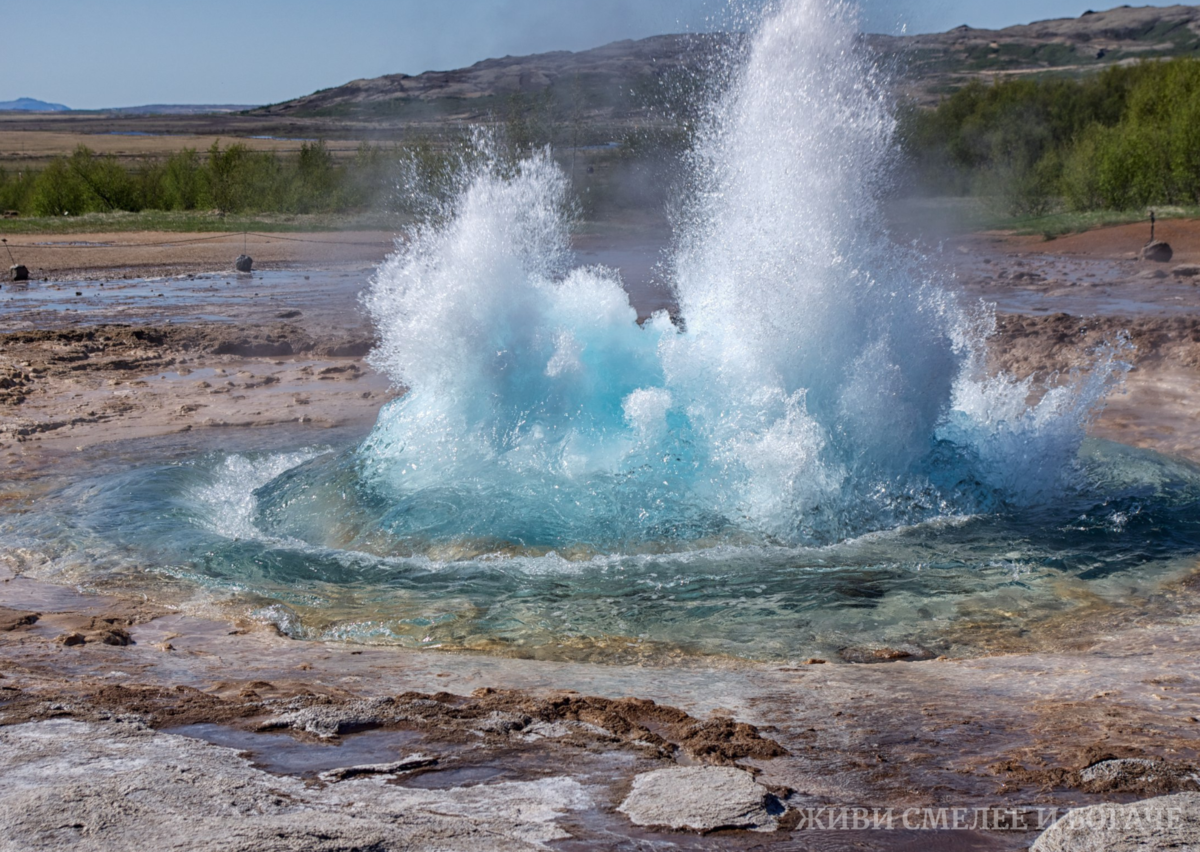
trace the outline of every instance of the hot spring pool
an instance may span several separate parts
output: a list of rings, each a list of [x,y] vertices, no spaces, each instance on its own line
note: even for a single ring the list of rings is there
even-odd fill
[[[375,498],[360,485],[323,483],[303,493],[305,517],[323,517],[323,526],[279,531],[271,502],[289,478],[342,467],[353,450],[316,447],[287,452],[207,453],[198,457],[99,472],[31,502],[0,522],[0,541],[27,574],[109,592],[136,594],[193,609],[250,614],[300,638],[462,649],[558,659],[663,661],[689,655],[723,655],[756,660],[867,659],[880,648],[916,656],[1046,648],[1137,617],[1170,617],[1188,611],[1187,591],[1171,584],[1192,574],[1200,548],[1200,467],[1108,442],[1086,441],[1079,455],[1081,484],[1050,506],[941,517],[819,545],[788,545],[719,534],[606,552],[593,547],[555,548],[478,540],[409,539],[407,546],[359,532]]]
[[[83,477],[3,517],[0,545],[27,573],[194,606],[230,608],[273,623],[292,636],[614,661],[698,654],[775,660],[973,653],[1053,641],[1122,618],[1189,611],[1183,585],[1200,551],[1200,469],[1183,462],[1084,437],[1091,418],[1126,370],[1121,340],[1096,353],[1092,367],[1042,387],[985,369],[991,310],[951,299],[918,253],[889,239],[879,201],[896,161],[895,120],[886,79],[865,53],[847,4],[797,0],[774,6],[713,96],[689,154],[673,244],[665,260],[678,313],[659,312],[641,324],[616,271],[571,265],[572,189],[548,150],[517,159],[485,137],[461,163],[454,195],[378,269],[363,300],[379,332],[371,363],[408,391],[384,407],[367,438],[299,449],[200,453],[166,462],[143,461]]]

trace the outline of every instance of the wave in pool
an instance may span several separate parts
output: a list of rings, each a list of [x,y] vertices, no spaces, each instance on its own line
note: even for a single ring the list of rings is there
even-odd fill
[[[397,644],[560,658],[662,660],[692,654],[787,660],[885,646],[916,655],[1052,647],[1063,638],[1126,618],[1167,617],[1187,610],[1188,593],[1172,584],[1193,572],[1200,549],[1200,468],[1108,442],[1087,441],[1078,457],[1077,484],[1053,504],[942,518],[865,534],[828,545],[774,545],[722,538],[640,551],[501,549],[490,543],[454,543],[404,555],[360,541],[315,543],[268,530],[264,487],[304,467],[345,467],[352,481],[353,451],[323,448],[286,453],[212,453],[188,461],[144,466],[85,479],[0,522],[5,555],[27,574],[104,591],[134,592],[203,612],[215,606],[275,624],[297,638]],[[333,515],[360,513],[348,490],[342,505],[325,507]]]

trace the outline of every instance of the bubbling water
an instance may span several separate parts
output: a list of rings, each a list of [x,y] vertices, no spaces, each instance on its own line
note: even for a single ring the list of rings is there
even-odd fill
[[[379,270],[365,299],[380,334],[371,362],[409,390],[383,409],[371,436],[331,474],[356,508],[325,523],[312,511],[298,521],[293,506],[312,478],[291,476],[267,492],[263,520],[276,531],[389,552],[414,552],[455,541],[483,551],[513,547],[628,552],[732,541],[793,545],[831,542],[874,530],[1046,499],[1067,483],[1089,414],[1121,370],[1111,356],[1080,380],[1052,389],[1030,407],[1028,383],[983,375],[982,350],[991,317],[966,315],[921,269],[920,258],[889,241],[878,199],[896,150],[887,80],[861,45],[853,6],[828,0],[787,0],[764,17],[753,34],[747,59],[711,107],[690,157],[691,197],[683,207],[671,261],[680,319],[661,313],[640,326],[616,271],[569,267],[569,182],[545,151],[506,169],[495,157],[478,157],[445,219],[418,227]]]

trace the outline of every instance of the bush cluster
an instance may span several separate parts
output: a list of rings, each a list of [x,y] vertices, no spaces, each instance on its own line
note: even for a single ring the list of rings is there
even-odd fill
[[[56,216],[115,211],[172,211],[215,210],[222,213],[339,213],[371,209],[404,210],[407,195],[400,186],[416,174],[437,174],[446,169],[447,155],[428,142],[385,148],[361,143],[354,157],[338,163],[322,141],[303,144],[298,155],[284,158],[272,152],[255,151],[238,142],[223,148],[217,142],[204,154],[188,148],[162,159],[147,160],[130,166],[81,146],[71,155],[56,158],[40,171],[8,172],[0,168],[0,210],[15,210],[26,216]]]
[[[1000,197],[1013,215],[1037,215],[1062,207],[1074,210],[1129,209],[1160,204],[1192,205],[1200,201],[1200,61],[1186,58],[1162,62],[1146,62],[1133,66],[1116,66],[1082,80],[1056,78],[1004,80],[988,86],[977,81],[952,94],[934,110],[908,109],[901,118],[901,139],[922,187],[931,192]]]

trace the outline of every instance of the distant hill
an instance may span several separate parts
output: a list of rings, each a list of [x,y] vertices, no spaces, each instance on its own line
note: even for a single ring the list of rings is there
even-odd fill
[[[219,105],[203,104],[199,105],[177,104],[154,104],[139,106],[110,108],[98,111],[100,112],[130,115],[193,115],[218,114],[235,113],[255,109],[259,105]]]
[[[22,97],[12,101],[0,102],[0,111],[47,112],[55,112],[70,111],[69,107],[61,104],[49,103],[35,99]]]
[[[463,69],[362,79],[253,111],[259,116],[336,118],[374,123],[431,123],[472,120],[500,114],[517,102],[526,110],[540,102],[590,123],[604,123],[676,109],[695,92],[698,79],[714,54],[737,44],[740,37],[723,34],[681,34],[622,41],[579,52],[564,51],[485,60]],[[1114,64],[1159,57],[1200,56],[1200,7],[1179,5],[1168,7],[1121,7],[1102,12],[1088,12],[1078,18],[1049,20],[992,31],[962,26],[945,33],[909,36],[869,35],[863,37],[877,52],[895,62],[900,74],[898,88],[919,102],[930,103],[972,79],[1022,74],[1083,74]]]
[[[624,40],[581,52],[559,51],[528,56],[487,59],[464,69],[426,72],[418,75],[397,74],[357,81],[255,111],[259,115],[415,120],[472,119],[503,111],[513,98],[543,98],[561,108],[586,110],[588,118],[609,117],[645,110],[647,103],[663,98],[664,84],[694,85],[695,70],[730,43],[730,37],[722,34],[661,35],[640,40]]]
[[[1120,7],[1101,12],[1089,11],[1077,18],[1047,20],[995,30],[979,29],[963,25],[944,33],[899,37],[871,35],[866,39],[879,51],[897,58],[904,77],[902,86],[918,100],[927,102],[961,86],[972,79],[1035,74],[1081,75],[1115,64],[1125,64],[1145,59],[1200,55],[1200,6],[1177,5],[1168,7]]]
[[[116,107],[93,110],[76,110],[64,105],[45,102],[29,98],[20,98],[14,101],[0,102],[0,111],[41,112],[70,112],[133,115],[199,115],[236,113],[256,109],[259,105],[219,104],[156,104],[126,107]]]

